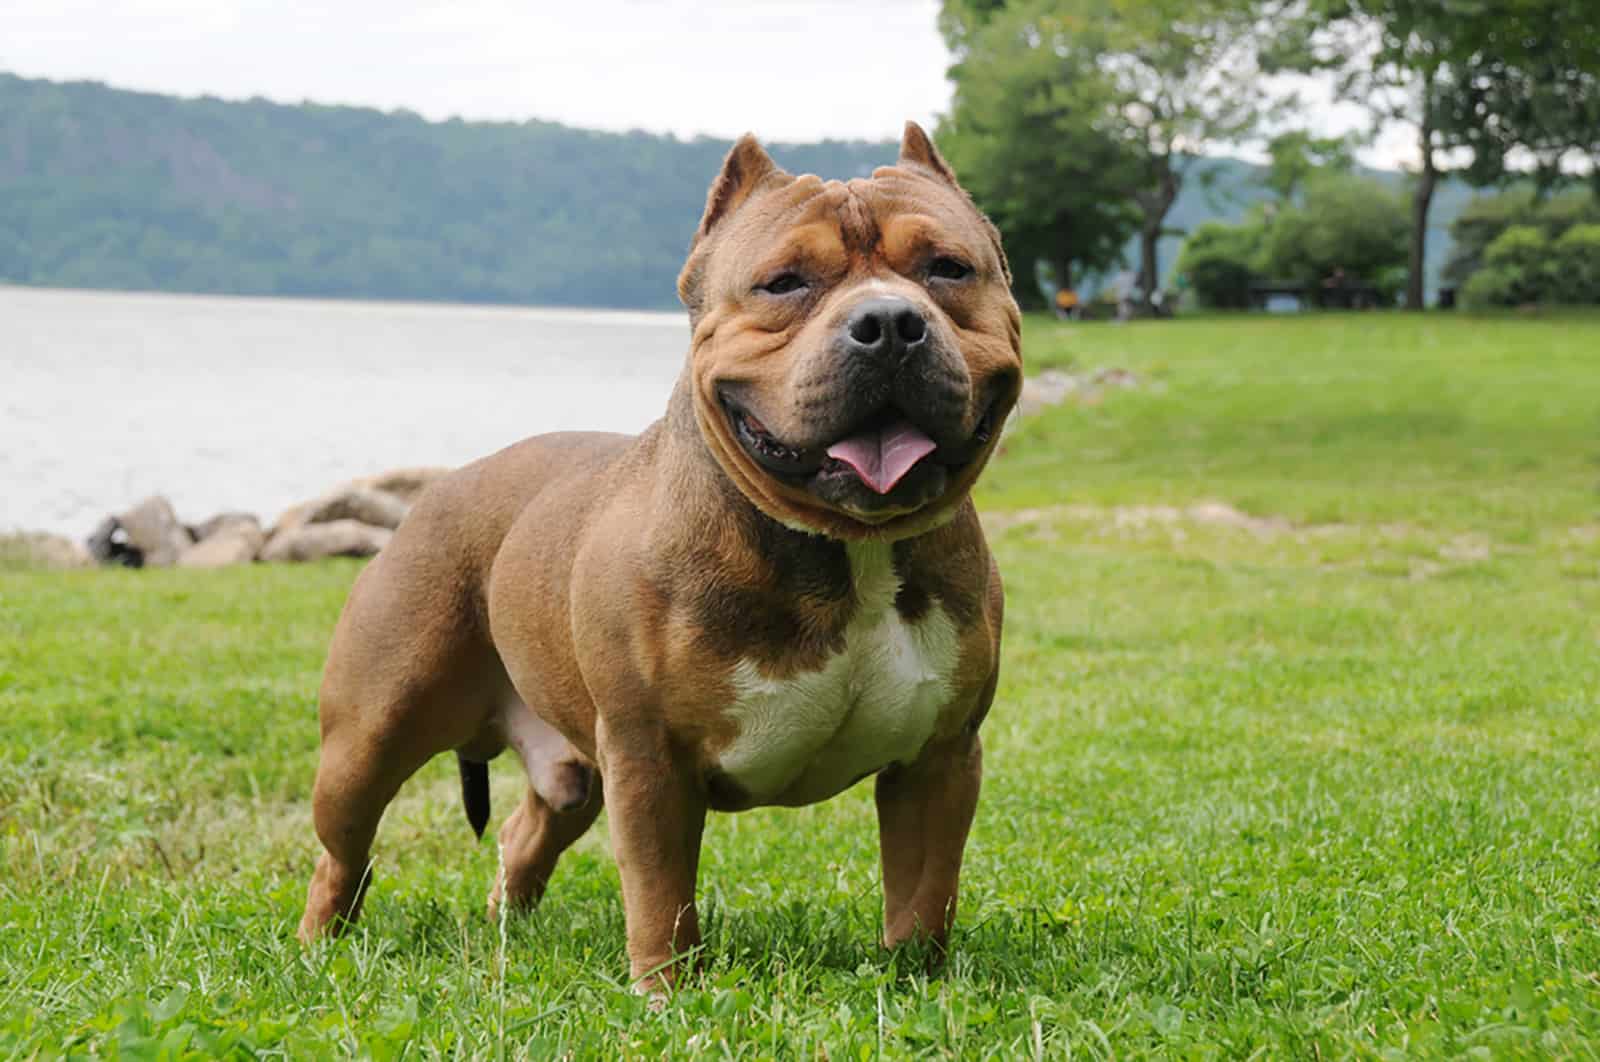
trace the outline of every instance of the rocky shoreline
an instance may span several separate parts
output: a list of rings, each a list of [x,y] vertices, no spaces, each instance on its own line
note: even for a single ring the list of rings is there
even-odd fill
[[[36,568],[67,569],[97,566],[214,568],[259,562],[268,563],[302,562],[337,556],[364,557],[378,553],[427,485],[451,470],[440,466],[398,469],[352,480],[287,509],[268,527],[252,513],[223,512],[198,523],[183,523],[166,497],[155,494],[123,512],[107,516],[82,543],[65,536],[41,532],[26,532],[0,537],[5,552]]]
[[[302,562],[337,556],[368,557],[381,549],[422,491],[450,468],[414,466],[351,480],[284,511],[269,528],[251,513],[220,513],[196,525],[182,522],[165,496],[155,495],[124,512],[106,517],[83,543],[48,532],[0,533],[0,562],[20,558],[23,566],[56,569],[102,566],[215,568],[250,563]],[[1149,382],[1125,368],[1109,367],[1076,371],[1054,367],[1026,378],[1017,410],[1006,428],[1069,400],[1085,406],[1100,404],[1108,391],[1142,388]]]

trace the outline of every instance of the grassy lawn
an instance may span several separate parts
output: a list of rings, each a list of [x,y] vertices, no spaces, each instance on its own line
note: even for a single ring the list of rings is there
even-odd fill
[[[211,572],[0,573],[0,1054],[451,1054],[766,1057],[1281,1056],[1600,1055],[1600,319],[1355,315],[1075,326],[1029,321],[1029,366],[1127,367],[1142,383],[1058,406],[1016,429],[981,491],[1010,598],[1003,684],[985,732],[987,781],[968,856],[955,958],[938,977],[874,947],[880,899],[869,788],[810,809],[712,817],[700,877],[709,959],[705,977],[658,1014],[627,992],[618,881],[600,825],[570,855],[534,918],[491,925],[481,906],[496,865],[491,841],[473,844],[457,803],[453,764],[437,760],[408,787],[379,834],[377,880],[358,933],[305,952],[292,939],[314,851],[306,797],[316,758],[315,688],[328,632],[356,568],[349,564]],[[516,767],[495,763],[496,820],[521,792]]]

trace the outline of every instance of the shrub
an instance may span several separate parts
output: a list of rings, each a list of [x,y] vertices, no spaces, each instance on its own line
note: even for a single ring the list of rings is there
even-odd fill
[[[1515,225],[1506,229],[1485,248],[1482,255],[1483,263],[1468,279],[1462,291],[1462,301],[1470,307],[1515,306],[1552,300],[1557,277],[1557,270],[1552,242],[1542,229],[1533,225]]]
[[[1518,188],[1495,196],[1479,196],[1470,200],[1450,226],[1452,245],[1450,256],[1443,270],[1444,282],[1462,285],[1483,266],[1484,251],[1500,234],[1513,225],[1527,224],[1533,216],[1534,196],[1531,188]]]
[[[1519,187],[1498,195],[1478,197],[1469,202],[1451,225],[1452,251],[1443,273],[1446,283],[1463,284],[1484,264],[1487,247],[1513,226],[1534,226],[1554,241],[1575,226],[1600,223],[1600,203],[1589,189],[1574,189],[1539,202],[1531,187]]]
[[[1256,267],[1264,235],[1264,227],[1258,219],[1239,224],[1208,222],[1197,227],[1184,243],[1177,266],[1178,271],[1191,285],[1200,304],[1207,308],[1236,309],[1249,308],[1251,285],[1260,277]]]
[[[1293,279],[1313,288],[1340,269],[1352,281],[1362,281],[1381,288],[1407,260],[1409,224],[1406,207],[1399,196],[1378,182],[1358,177],[1332,177],[1315,182],[1307,189],[1304,205],[1284,210],[1268,230],[1265,264],[1275,278]]]
[[[1554,275],[1552,286],[1552,297],[1557,301],[1573,304],[1600,305],[1600,224],[1573,225],[1552,247],[1552,263]]]
[[[1479,309],[1518,305],[1516,294],[1518,279],[1511,272],[1488,266],[1481,266],[1473,272],[1461,289],[1460,300],[1465,307]]]

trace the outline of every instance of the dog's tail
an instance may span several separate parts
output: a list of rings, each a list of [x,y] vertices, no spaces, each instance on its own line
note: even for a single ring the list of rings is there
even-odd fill
[[[457,752],[463,804],[468,821],[476,836],[481,839],[487,824],[490,812],[490,792],[488,764],[467,759]]]

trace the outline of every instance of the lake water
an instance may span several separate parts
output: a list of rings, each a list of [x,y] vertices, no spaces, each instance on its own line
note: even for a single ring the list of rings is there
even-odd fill
[[[347,479],[403,465],[460,465],[533,433],[577,428],[637,432],[661,414],[687,349],[688,321],[680,314],[82,292],[0,287],[0,529],[40,529],[83,537],[101,518],[156,492],[167,495],[182,518],[193,523],[225,509],[254,512],[270,523],[282,509]]]

